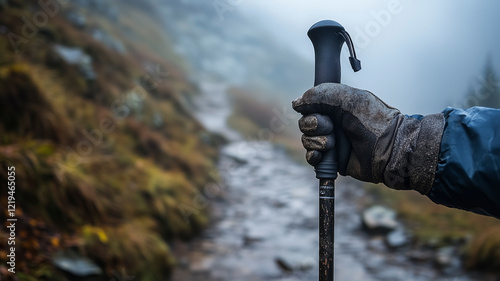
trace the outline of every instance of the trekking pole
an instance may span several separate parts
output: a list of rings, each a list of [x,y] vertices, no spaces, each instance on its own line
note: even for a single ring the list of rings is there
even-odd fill
[[[346,167],[339,166],[338,163],[346,163],[349,157],[350,147],[350,143],[340,129],[340,125],[337,124],[334,128],[335,138],[335,147],[331,150],[323,154],[322,161],[315,166],[316,177],[319,179],[319,281],[329,281],[334,280],[334,214],[335,180],[337,177],[337,170],[344,176],[346,171]],[[334,21],[326,20],[317,23],[310,28],[308,35],[313,44],[315,53],[315,86],[324,83],[340,83],[341,79],[340,52],[345,41],[350,51],[350,59],[351,66],[355,72],[361,70],[361,65],[356,56],[351,38],[342,25]]]

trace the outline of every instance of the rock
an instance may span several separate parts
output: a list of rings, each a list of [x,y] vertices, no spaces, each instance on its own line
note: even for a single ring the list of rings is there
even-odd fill
[[[264,240],[269,233],[266,229],[267,228],[260,227],[260,223],[256,222],[249,221],[245,223],[245,234],[243,238],[244,240],[244,245],[249,245],[256,242]]]
[[[285,206],[286,206],[286,202],[279,200],[273,200],[272,202],[272,206],[276,208],[281,208]]]
[[[377,255],[375,254],[370,256],[370,259],[367,259],[365,265],[368,270],[372,272],[378,272],[384,268],[384,266],[386,263],[385,259],[380,255]]]
[[[293,267],[292,265],[288,263],[288,261],[281,257],[278,257],[274,259],[276,263],[280,269],[286,272],[291,272],[293,271]]]
[[[451,276],[456,274],[456,273],[461,271],[462,267],[462,262],[457,252],[457,248],[454,246],[447,246],[438,249],[436,253],[434,261],[436,266],[441,269],[443,274]]]
[[[314,268],[316,261],[315,259],[311,258],[307,259],[303,259],[299,264],[299,270],[304,271],[308,271]]]
[[[392,210],[385,207],[376,205],[369,208],[364,211],[362,215],[362,223],[364,227],[369,233],[374,234],[386,234],[396,229],[400,225],[396,220],[396,213]]]
[[[243,242],[245,246],[247,246],[253,244],[253,243],[258,242],[263,240],[263,238],[259,237],[246,236],[246,234],[243,238]]]
[[[58,252],[52,257],[52,261],[55,266],[61,270],[76,276],[80,277],[84,277],[102,274],[102,270],[89,259],[81,256],[75,252],[71,251],[72,252]]]
[[[409,241],[408,237],[403,228],[400,227],[395,230],[390,232],[385,238],[385,242],[388,247],[392,249],[399,248],[406,245]]]
[[[303,259],[302,257],[291,255],[289,255],[285,257],[283,256],[279,256],[275,258],[275,262],[278,267],[283,271],[287,273],[293,272],[296,271],[307,271],[313,268],[316,261],[313,259]]]
[[[304,228],[302,229],[314,230],[318,228],[318,222],[317,218],[304,218],[302,222],[299,225],[299,227]]]
[[[455,247],[451,246],[446,246],[448,247],[443,247],[439,249],[436,253],[435,260],[436,264],[440,267],[446,267],[450,266],[454,263],[457,258]]]
[[[229,146],[222,150],[222,154],[228,158],[233,162],[240,165],[247,164],[248,162],[249,155],[253,154],[252,153],[251,150],[243,145],[236,145],[232,146]]]
[[[61,45],[55,45],[54,49],[59,56],[65,61],[69,64],[77,65],[80,71],[85,77],[88,80],[95,80],[96,76],[92,66],[92,58],[87,54],[83,52],[80,48],[74,47],[69,47]]]
[[[209,272],[213,266],[214,262],[214,259],[206,256],[195,259],[193,261],[192,259],[189,267],[190,271],[199,273],[204,272]]]
[[[100,29],[94,29],[91,34],[93,38],[111,49],[119,53],[123,54],[127,51],[123,43],[119,40],[111,36],[107,33],[103,31]]]
[[[368,242],[368,248],[374,251],[379,252],[381,253],[386,251],[386,247],[382,238],[380,237],[375,237],[374,239],[370,239]]]
[[[447,266],[451,264],[452,263],[454,248],[452,247],[444,247],[442,248],[441,248],[437,251],[435,259],[436,263],[440,266]]]
[[[66,13],[66,19],[76,27],[81,29],[85,28],[87,23],[86,19],[83,14],[76,11],[70,11]]]
[[[411,260],[417,262],[425,262],[433,260],[434,254],[432,251],[426,250],[413,250],[408,252],[407,253],[407,257]]]

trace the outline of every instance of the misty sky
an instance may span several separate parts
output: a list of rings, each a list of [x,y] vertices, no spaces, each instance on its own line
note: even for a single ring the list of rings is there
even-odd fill
[[[486,61],[490,57],[496,70],[500,73],[500,40],[499,36],[500,18],[498,14],[500,10],[500,1],[489,0],[479,1],[455,0],[427,1],[405,0],[385,0],[381,1],[365,0],[335,1],[267,0],[238,0],[237,10],[261,22],[274,35],[309,60],[313,61],[313,50],[306,33],[310,26],[319,20],[330,19],[340,22],[352,36],[364,69],[355,74],[349,68],[347,51],[343,56],[343,83],[370,90],[391,105],[400,108],[404,114],[440,112],[448,105],[462,101],[468,89],[476,85]],[[303,89],[299,89],[297,95],[300,95]]]

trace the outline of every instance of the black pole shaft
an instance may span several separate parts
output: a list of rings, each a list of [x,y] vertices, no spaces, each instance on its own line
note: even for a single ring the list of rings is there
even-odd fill
[[[338,163],[337,165],[336,148],[323,154],[322,162],[315,166],[316,176],[319,180],[319,281],[330,281],[334,280],[334,230],[335,190],[335,180],[337,177]],[[338,32],[344,30],[341,25],[333,21],[323,21],[316,24],[309,30],[308,35],[313,44],[315,52],[315,86],[326,82],[340,83],[341,79],[340,54],[344,39]]]
[[[335,202],[334,198],[335,194],[335,183],[334,179],[320,179],[319,183],[320,187],[319,196],[319,267],[319,281],[329,281],[334,280],[334,208]]]

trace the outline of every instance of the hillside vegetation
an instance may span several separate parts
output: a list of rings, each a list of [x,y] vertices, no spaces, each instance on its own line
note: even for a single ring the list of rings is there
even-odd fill
[[[464,267],[469,270],[489,271],[498,273],[500,266],[500,222],[495,218],[481,215],[436,204],[427,198],[414,191],[398,191],[390,189],[382,185],[366,184],[365,187],[371,196],[372,203],[388,205],[396,210],[411,232],[415,244],[424,246],[439,247],[454,245],[461,245],[461,257],[464,261]]]
[[[99,1],[75,1],[63,6],[54,0],[52,10],[46,10],[36,1],[0,1],[0,86],[0,182],[7,183],[7,168],[14,165],[16,174],[16,277],[20,280],[67,280],[51,260],[54,254],[72,252],[88,258],[103,270],[103,280],[110,280],[114,272],[124,269],[139,280],[163,280],[176,263],[168,245],[173,240],[189,238],[205,226],[208,221],[206,210],[195,204],[205,183],[217,181],[214,164],[219,140],[207,132],[192,116],[186,101],[198,92],[197,87],[188,81],[182,60],[172,52],[172,46],[162,30],[148,1],[141,1],[141,5],[110,0],[106,6]],[[0,228],[0,279],[7,280],[14,277],[6,269],[8,229]],[[0,220],[5,222],[7,217],[7,190],[2,187]],[[45,11],[47,20],[35,18]],[[26,23],[25,19],[31,23],[33,30]]]

